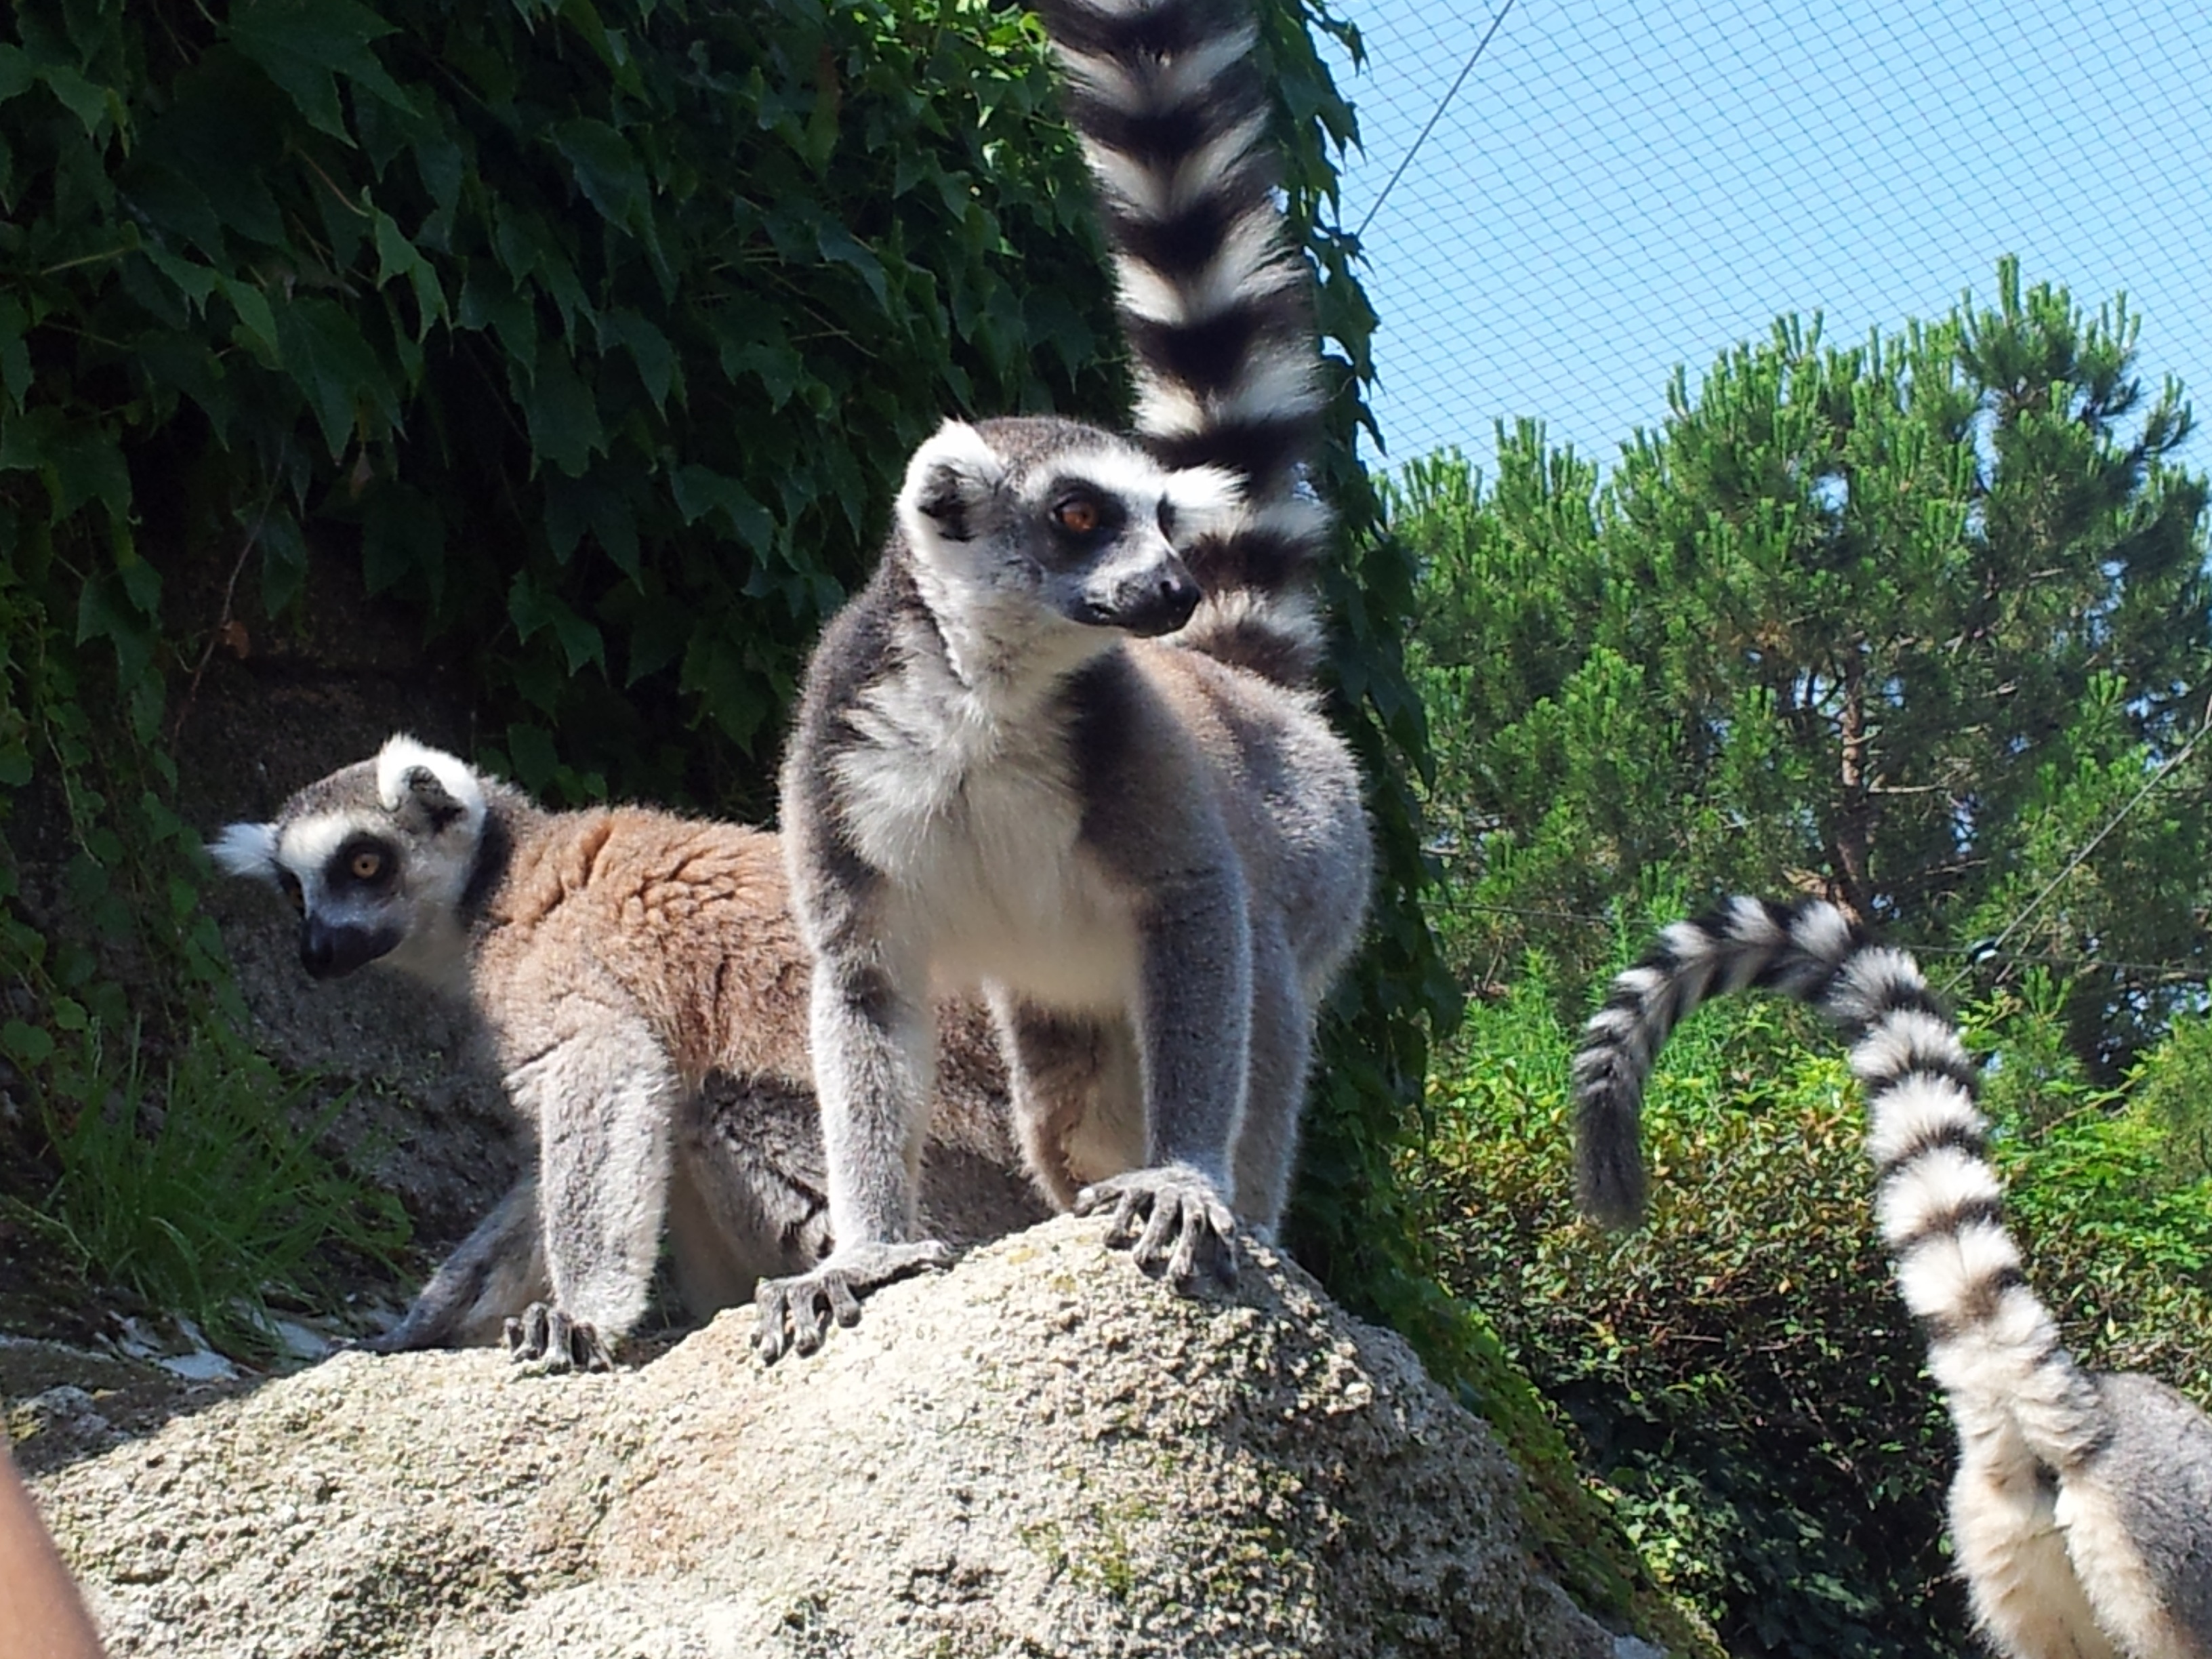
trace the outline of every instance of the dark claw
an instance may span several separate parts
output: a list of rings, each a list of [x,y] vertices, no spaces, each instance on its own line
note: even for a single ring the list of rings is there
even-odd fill
[[[518,1317],[508,1318],[504,1324],[504,1336],[510,1360],[547,1375],[574,1371],[606,1371],[613,1369],[612,1354],[592,1323],[574,1320],[560,1310],[543,1303],[533,1303]]]
[[[773,1364],[788,1351],[808,1356],[820,1349],[831,1322],[850,1328],[860,1317],[860,1297],[869,1291],[916,1272],[940,1270],[951,1263],[952,1251],[941,1242],[932,1240],[909,1243],[862,1245],[850,1251],[838,1251],[805,1274],[760,1281],[756,1291],[757,1323],[750,1342],[763,1364]]]

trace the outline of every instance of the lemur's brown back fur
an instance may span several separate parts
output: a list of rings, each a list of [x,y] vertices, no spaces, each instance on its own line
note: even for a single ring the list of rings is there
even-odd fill
[[[539,833],[523,838],[477,924],[477,988],[508,1066],[559,1034],[514,1018],[517,1009],[556,1010],[580,988],[573,981],[580,964],[590,963],[632,996],[666,1043],[687,1089],[696,1091],[709,1074],[769,1079],[811,1089],[807,1014],[811,963],[789,908],[786,872],[778,836],[758,830],[632,805],[545,815]],[[1000,1161],[1013,1157],[1002,1107],[1006,1075],[984,1010],[969,1000],[939,1009],[939,1090],[933,1138]]]
[[[539,974],[572,975],[578,963],[593,963],[634,996],[666,1041],[686,1085],[696,1089],[710,1073],[767,1076],[804,1084],[810,1076],[806,1044],[807,958],[789,915],[781,854],[775,836],[744,826],[693,820],[646,808],[618,807],[553,816],[547,834],[521,846],[478,925],[478,970],[491,1005],[508,1007],[550,1005],[576,987],[533,984]]]

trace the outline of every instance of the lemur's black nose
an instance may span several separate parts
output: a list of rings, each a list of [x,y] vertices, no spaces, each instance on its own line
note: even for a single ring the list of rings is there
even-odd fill
[[[1152,637],[1174,632],[1187,623],[1202,597],[1198,583],[1178,562],[1132,584],[1116,606],[1115,624],[1140,637]]]

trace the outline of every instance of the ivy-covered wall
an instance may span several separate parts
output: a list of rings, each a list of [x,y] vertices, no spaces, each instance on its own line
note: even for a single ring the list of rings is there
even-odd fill
[[[741,759],[770,750],[799,654],[863,563],[902,454],[947,408],[1115,405],[1103,289],[1072,146],[1051,117],[1038,38],[1019,14],[962,3],[452,7],[398,0],[261,0],[235,6],[82,4],[17,7],[20,45],[0,47],[0,193],[8,222],[0,328],[10,559],[65,557],[72,634],[112,641],[138,696],[159,695],[137,672],[161,650],[163,565],[198,549],[245,554],[241,601],[276,617],[298,597],[309,538],[355,549],[368,587],[418,603],[431,631],[469,638],[485,691],[510,719],[499,761],[555,794],[590,793],[589,774],[631,789],[714,795]]]

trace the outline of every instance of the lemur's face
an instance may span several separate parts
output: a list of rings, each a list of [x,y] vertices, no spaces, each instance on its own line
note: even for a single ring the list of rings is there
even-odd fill
[[[302,967],[317,980],[340,977],[380,959],[435,977],[442,975],[483,819],[482,787],[459,758],[395,738],[376,759],[346,768],[295,793],[270,823],[234,823],[210,846],[210,852],[226,872],[272,882],[288,896],[300,917],[299,951]]]
[[[392,952],[406,938],[412,920],[404,896],[404,847],[371,819],[342,812],[315,815],[277,826],[270,861],[276,882],[301,918],[299,949],[302,966],[317,979],[340,977]]]
[[[951,422],[915,453],[899,501],[901,526],[921,562],[980,599],[1025,599],[1066,623],[1146,638],[1171,633],[1187,623],[1203,594],[1179,550],[1234,507],[1237,489],[1227,476],[1212,469],[1165,470],[1133,445],[1101,430],[1047,417],[991,421],[978,428]]]

